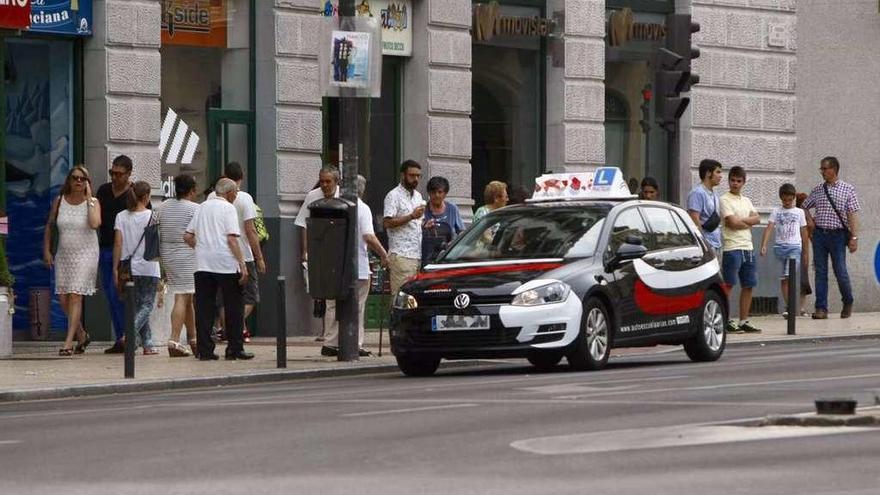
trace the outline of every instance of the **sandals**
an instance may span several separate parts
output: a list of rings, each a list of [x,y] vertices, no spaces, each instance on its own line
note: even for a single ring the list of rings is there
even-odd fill
[[[61,348],[63,349],[59,349],[58,354],[59,356],[64,357],[68,357],[73,355],[75,351],[71,348]]]
[[[185,347],[179,343],[171,340],[169,340],[167,344],[168,348],[168,352],[170,357],[187,357],[191,355],[190,351]]]
[[[88,346],[91,342],[90,335],[84,331],[85,336],[84,341],[77,344],[74,350],[74,354],[83,354]]]
[[[147,356],[150,355],[155,355],[160,354],[158,350],[152,347],[144,347],[143,350],[143,355]]]

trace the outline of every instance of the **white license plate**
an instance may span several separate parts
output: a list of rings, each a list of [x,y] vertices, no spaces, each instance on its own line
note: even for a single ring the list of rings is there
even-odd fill
[[[436,332],[439,331],[477,330],[485,330],[490,328],[490,317],[487,315],[465,316],[461,315],[437,315],[432,318],[432,331]]]

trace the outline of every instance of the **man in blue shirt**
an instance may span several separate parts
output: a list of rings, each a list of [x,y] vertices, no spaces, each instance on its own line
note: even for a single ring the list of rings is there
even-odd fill
[[[706,240],[716,251],[716,255],[720,260],[721,238],[720,222],[721,223],[719,198],[714,191],[714,187],[718,186],[722,179],[722,166],[720,162],[710,159],[705,159],[700,162],[699,169],[700,183],[691,190],[687,197],[687,210],[694,222],[699,225]]]

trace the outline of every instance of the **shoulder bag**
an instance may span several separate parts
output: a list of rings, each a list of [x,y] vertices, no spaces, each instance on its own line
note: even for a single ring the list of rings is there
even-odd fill
[[[847,243],[851,240],[852,235],[847,223],[834,202],[828,190],[827,183],[823,183],[823,189],[826,196],[832,208],[840,221],[842,226],[846,233]]]
[[[154,214],[151,214],[150,220],[145,228],[143,237],[144,241],[144,253],[143,258],[147,261],[156,261],[160,256],[160,251],[159,246],[160,242],[159,233],[159,223],[153,221],[155,217]]]

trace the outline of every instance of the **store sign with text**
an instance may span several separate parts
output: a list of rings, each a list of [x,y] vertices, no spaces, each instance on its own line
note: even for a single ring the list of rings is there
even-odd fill
[[[161,0],[161,41],[163,45],[179,45],[227,48],[227,0]]]
[[[0,28],[13,29],[25,29],[30,26],[31,0],[0,0]]]
[[[396,56],[412,56],[412,9],[410,0],[356,0],[356,16],[361,17],[373,17],[378,18],[382,27],[382,54]],[[319,0],[324,17],[338,16],[338,0]]]
[[[41,33],[80,36],[92,36],[92,0],[31,0],[31,17],[30,31]]]
[[[527,17],[506,15],[502,13],[502,6],[495,0],[488,3],[477,3],[473,5],[473,37],[476,42],[487,42],[496,37],[547,37],[552,33],[556,23],[552,19],[537,17]]]

